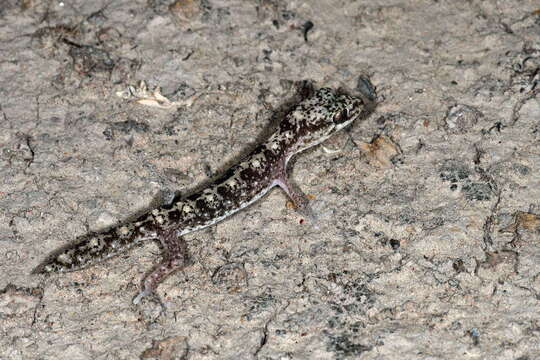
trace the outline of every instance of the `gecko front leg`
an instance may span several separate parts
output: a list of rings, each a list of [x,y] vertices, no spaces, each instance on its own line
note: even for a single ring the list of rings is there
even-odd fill
[[[175,271],[183,268],[189,264],[189,255],[186,243],[182,236],[179,236],[176,228],[170,228],[172,229],[162,230],[157,232],[157,239],[161,242],[163,254],[163,259],[144,279],[142,283],[142,290],[133,300],[133,304],[138,304],[142,298],[153,293],[161,282]]]
[[[311,206],[310,207],[310,202],[306,195],[304,194],[292,184],[290,182],[287,175],[285,165],[278,171],[278,177],[274,180],[274,184],[278,186],[287,193],[290,199],[293,203],[297,211],[302,215],[309,219],[310,223],[316,226],[317,218]]]

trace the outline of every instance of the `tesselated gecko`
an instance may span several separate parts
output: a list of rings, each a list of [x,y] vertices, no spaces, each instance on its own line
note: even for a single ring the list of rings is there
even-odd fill
[[[153,293],[159,284],[174,271],[184,267],[188,262],[187,245],[181,237],[186,234],[213,225],[248,206],[263,196],[274,186],[279,186],[285,191],[298,209],[309,215],[311,213],[306,197],[291,186],[287,176],[287,164],[293,155],[321,143],[340,130],[349,125],[356,119],[367,115],[371,111],[370,101],[326,88],[316,91],[312,90],[310,95],[290,111],[279,124],[279,128],[263,143],[258,146],[245,158],[206,188],[185,198],[175,198],[171,203],[152,210],[132,222],[119,225],[103,232],[85,234],[75,243],[59,250],[36,269],[34,273],[44,273],[74,271],[87,267],[116,255],[145,240],[158,239],[163,247],[163,259],[143,281],[143,290],[132,300],[136,305],[143,297]]]

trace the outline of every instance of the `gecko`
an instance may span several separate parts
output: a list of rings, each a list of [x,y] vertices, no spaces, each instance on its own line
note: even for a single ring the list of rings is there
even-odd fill
[[[254,148],[248,155],[205,188],[186,197],[177,196],[169,203],[149,211],[131,222],[121,224],[101,232],[92,232],[82,236],[74,243],[58,250],[36,269],[33,273],[51,273],[77,271],[108,259],[125,251],[146,240],[158,240],[162,246],[163,258],[142,280],[142,289],[133,300],[133,304],[138,304],[142,298],[154,293],[160,283],[171,274],[189,264],[187,245],[182,236],[218,223],[250,205],[262,197],[275,186],[282,188],[298,210],[309,217],[314,218],[306,196],[292,186],[287,175],[287,165],[293,156],[324,141],[356,120],[369,114],[372,108],[370,99],[352,96],[340,90],[336,91],[329,88],[322,88],[316,91],[310,88],[307,96],[287,113],[280,122],[277,130],[264,142]]]

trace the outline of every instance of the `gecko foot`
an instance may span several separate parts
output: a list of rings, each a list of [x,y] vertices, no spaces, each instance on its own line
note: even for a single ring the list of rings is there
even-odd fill
[[[315,213],[310,205],[309,199],[299,190],[295,189],[295,187],[290,184],[286,176],[283,175],[274,180],[276,185],[277,185],[285,191],[294,205],[297,212],[308,220],[309,223],[316,228],[318,228],[317,221],[317,217]]]
[[[297,212],[308,220],[308,223],[316,229],[318,229],[319,228],[318,223],[318,217],[313,210],[313,208],[308,203],[304,203],[302,207],[297,207],[299,206],[295,204]]]
[[[168,230],[157,234],[162,245],[164,253],[164,257],[161,263],[157,265],[151,273],[144,278],[142,291],[133,299],[133,304],[137,305],[141,300],[142,298],[153,294],[159,284],[167,277],[175,271],[185,267],[189,261],[189,256],[187,248],[187,244],[183,238],[176,235],[176,230]]]

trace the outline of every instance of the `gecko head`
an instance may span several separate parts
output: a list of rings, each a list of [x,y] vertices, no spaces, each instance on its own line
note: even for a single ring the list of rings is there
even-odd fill
[[[366,110],[364,103],[361,99],[349,95],[336,92],[328,88],[320,88],[315,94],[298,105],[288,116],[282,129],[288,127],[297,135],[295,145],[293,151],[295,153],[306,149],[321,143],[337,132],[351,124],[357,118]]]

